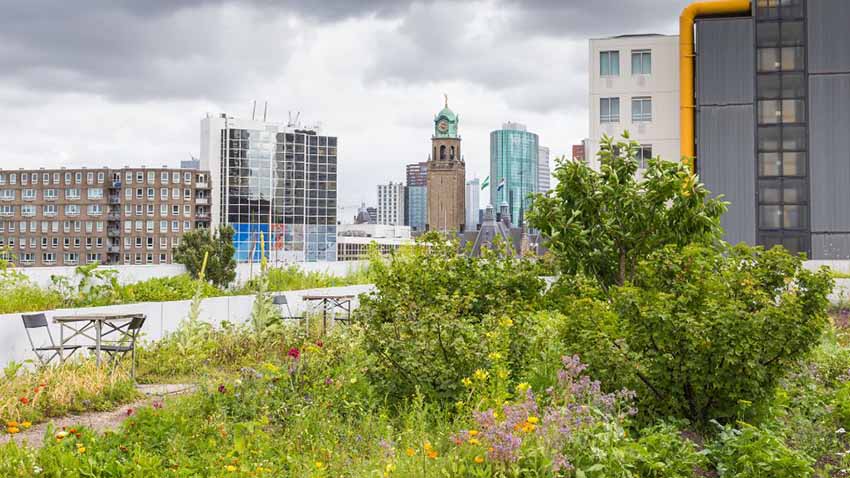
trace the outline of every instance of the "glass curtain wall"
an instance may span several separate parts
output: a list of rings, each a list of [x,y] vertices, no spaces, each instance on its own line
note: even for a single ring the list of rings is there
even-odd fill
[[[508,204],[511,215],[511,224],[519,225],[530,204],[529,196],[535,192],[537,178],[538,156],[538,135],[526,131],[504,129],[491,132],[491,150],[490,174],[491,179],[490,194],[490,202],[498,211],[504,201]],[[499,188],[504,178],[504,187]]]

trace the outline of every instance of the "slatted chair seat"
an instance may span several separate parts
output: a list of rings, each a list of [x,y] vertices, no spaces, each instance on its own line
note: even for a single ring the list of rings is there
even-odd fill
[[[23,314],[22,318],[25,330],[33,352],[37,357],[42,366],[47,365],[53,359],[57,357],[61,360],[67,351],[69,356],[82,347],[77,345],[56,345],[49,328],[47,319],[44,313],[37,313],[35,314]],[[48,345],[36,345],[32,332],[41,329],[46,331]],[[45,341],[42,338],[41,342]]]
[[[146,319],[146,315],[137,315],[131,319],[124,332],[120,327],[110,325],[112,328],[103,334],[103,337],[109,336],[113,334],[117,334],[121,337],[111,343],[105,343],[100,346],[100,350],[106,353],[110,356],[113,369],[123,357],[130,353],[131,367],[131,378],[135,381],[136,353],[136,345],[141,329],[144,324]],[[88,346],[87,348],[92,351],[97,350],[97,346]]]
[[[62,350],[73,351],[83,347],[78,345],[66,345],[64,346],[52,346],[36,347],[32,350],[37,351],[57,351]]]
[[[125,345],[101,345],[100,350],[104,352],[111,353],[124,353],[132,351],[134,347],[129,345],[123,346]],[[87,348],[92,351],[97,350],[97,346],[88,346]]]

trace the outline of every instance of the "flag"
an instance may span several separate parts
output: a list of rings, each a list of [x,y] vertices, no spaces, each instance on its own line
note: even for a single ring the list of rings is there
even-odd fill
[[[490,178],[488,175],[483,181],[481,185],[481,190],[482,190],[489,186]]]
[[[505,178],[502,178],[498,184],[497,189],[497,191],[501,191],[504,187],[506,183]]]

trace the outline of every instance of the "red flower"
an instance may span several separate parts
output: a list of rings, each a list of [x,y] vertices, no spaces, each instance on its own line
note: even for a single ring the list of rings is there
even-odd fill
[[[38,386],[36,386],[33,391],[35,393],[33,394],[38,394],[40,392],[41,388]]]
[[[132,408],[128,408],[126,412],[126,415],[129,416],[133,414],[134,410]]]
[[[322,346],[324,345],[322,340],[317,340],[315,344],[320,348],[324,347]]]
[[[226,389],[225,385],[221,384],[218,388],[218,392],[222,394],[226,393],[227,390]]]
[[[293,358],[294,359],[298,359],[300,356],[300,351],[298,348],[294,347],[288,351],[288,356]]]
[[[29,404],[30,401],[29,400],[27,397],[22,397],[19,399],[21,403],[25,405]]]

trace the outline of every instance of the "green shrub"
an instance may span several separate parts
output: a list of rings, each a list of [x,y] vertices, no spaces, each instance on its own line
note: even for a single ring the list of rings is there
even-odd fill
[[[784,443],[781,437],[767,430],[746,425],[740,430],[727,425],[720,434],[719,439],[708,448],[710,460],[714,463],[720,478],[806,478],[812,476],[814,471],[812,467],[813,460],[804,454],[788,448]]]
[[[703,428],[712,419],[729,422],[741,415],[741,402],[754,402],[757,406],[771,397],[779,379],[817,344],[827,323],[826,305],[832,281],[827,271],[811,272],[804,269],[800,258],[791,256],[779,247],[766,251],[741,245],[724,250],[690,245],[679,252],[674,246],[662,249],[640,265],[634,284],[610,289],[610,302],[592,294],[558,298],[566,318],[561,336],[570,353],[577,353],[597,371],[604,382],[616,387],[624,386],[638,391],[642,410],[652,415],[682,417]]]
[[[484,250],[480,258],[458,254],[456,244],[442,240],[439,235],[429,235],[425,240],[427,244],[399,252],[386,261],[375,259],[370,266],[377,292],[363,297],[355,317],[366,325],[366,346],[378,362],[371,371],[375,381],[390,396],[396,398],[413,396],[418,390],[430,399],[456,400],[463,389],[462,380],[487,363],[489,349],[487,335],[499,321],[495,317],[512,319],[512,331],[506,357],[515,373],[521,368],[528,349],[528,334],[533,325],[528,311],[536,307],[543,285],[526,261]]]

